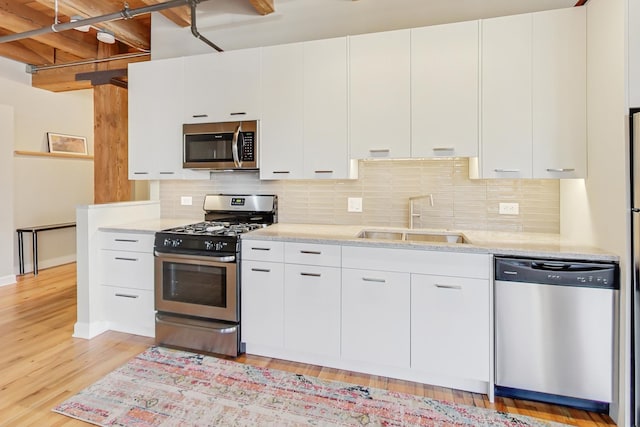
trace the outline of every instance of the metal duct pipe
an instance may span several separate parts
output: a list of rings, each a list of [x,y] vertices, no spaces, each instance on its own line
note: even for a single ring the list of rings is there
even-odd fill
[[[223,50],[204,36],[200,34],[197,28],[196,21],[196,6],[198,1],[190,1],[191,13],[191,31],[194,36],[202,41],[219,52],[223,52]]]
[[[2,36],[0,36],[0,43],[15,41],[51,33],[63,31],[86,25],[91,25],[121,19],[130,19],[138,15],[144,14],[189,4],[194,8],[194,1],[190,0],[171,0],[164,3],[157,4],[134,9],[130,9],[126,7],[120,11],[100,16],[82,19],[74,22],[60,23],[55,23],[49,27],[45,27],[20,33]],[[201,2],[206,0],[197,0]]]

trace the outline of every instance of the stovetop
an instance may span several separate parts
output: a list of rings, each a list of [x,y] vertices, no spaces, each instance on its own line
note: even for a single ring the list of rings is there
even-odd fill
[[[166,233],[183,234],[193,236],[202,236],[206,237],[215,236],[234,236],[254,230],[266,227],[269,224],[259,223],[240,223],[234,224],[229,222],[211,221],[205,221],[164,230],[162,231]]]

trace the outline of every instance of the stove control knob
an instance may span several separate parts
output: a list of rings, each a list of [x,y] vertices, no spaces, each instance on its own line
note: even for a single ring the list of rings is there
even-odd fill
[[[216,250],[219,251],[223,249],[225,245],[225,243],[223,242],[217,242],[216,245]]]
[[[182,240],[180,239],[175,239],[165,238],[163,244],[166,247],[179,247],[182,242]]]
[[[204,241],[204,245],[206,250],[210,250],[214,249],[214,245],[212,241]]]

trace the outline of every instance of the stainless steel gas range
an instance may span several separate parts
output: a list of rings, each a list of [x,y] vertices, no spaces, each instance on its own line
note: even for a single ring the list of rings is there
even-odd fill
[[[270,225],[277,221],[277,195],[206,195],[204,203],[205,217],[203,222],[165,230],[155,233],[155,283],[156,343],[232,356],[236,356],[245,350],[241,347],[240,290],[240,275],[238,265],[240,257],[240,245],[239,236],[243,233]]]

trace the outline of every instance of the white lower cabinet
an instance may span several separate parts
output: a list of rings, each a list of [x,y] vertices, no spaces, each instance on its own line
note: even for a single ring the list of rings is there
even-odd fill
[[[111,330],[152,337],[155,336],[154,279],[153,234],[129,232],[101,232],[100,237],[101,273],[100,271],[105,316]]]
[[[284,282],[284,345],[286,349],[319,355],[340,357],[340,295],[341,285],[339,268],[307,265],[286,264]]]
[[[410,275],[406,273],[348,269],[342,269],[342,358],[354,361],[408,368],[410,363]]]
[[[411,277],[411,367],[426,373],[461,379],[490,381],[490,345],[491,341],[490,326],[490,303],[489,280],[414,274]]]
[[[242,261],[241,272],[242,283],[241,296],[241,327],[242,341],[246,343],[250,352],[252,346],[265,346],[282,349],[284,341],[284,265],[280,262],[248,261]]]

